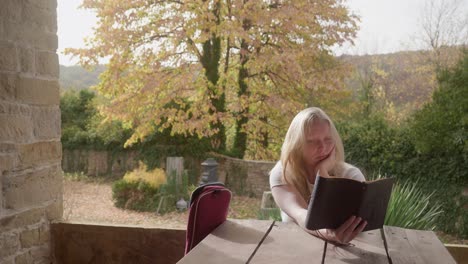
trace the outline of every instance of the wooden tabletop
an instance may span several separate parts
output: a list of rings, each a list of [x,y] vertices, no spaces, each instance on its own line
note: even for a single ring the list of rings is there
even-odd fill
[[[382,229],[364,232],[357,236],[349,246],[337,246],[310,235],[293,223],[284,223],[265,220],[239,220],[229,219],[215,230],[177,263],[220,263],[224,264],[247,263],[269,264],[278,263],[292,263],[296,264],[305,263],[383,263],[387,264],[412,263],[440,263],[449,264],[456,263],[445,247],[432,231],[413,230],[387,226]]]

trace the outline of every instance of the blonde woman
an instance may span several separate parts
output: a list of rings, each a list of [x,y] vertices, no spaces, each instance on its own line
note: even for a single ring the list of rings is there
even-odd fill
[[[312,107],[303,110],[296,115],[291,123],[282,146],[281,159],[270,172],[270,185],[274,199],[280,208],[283,222],[294,221],[305,230],[312,234],[330,241],[342,244],[348,243],[358,235],[365,227],[368,222],[358,217],[352,216],[337,229],[307,230],[305,224],[308,204],[315,179],[319,175],[325,177],[341,177],[353,179],[360,181],[365,181],[363,174],[358,168],[344,162],[344,148],[339,135],[333,123],[323,110],[316,107]]]

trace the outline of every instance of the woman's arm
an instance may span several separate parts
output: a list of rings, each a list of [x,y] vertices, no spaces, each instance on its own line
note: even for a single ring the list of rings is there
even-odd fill
[[[365,227],[367,223],[360,218],[351,217],[337,229],[332,229],[310,230],[305,227],[305,223],[307,215],[307,204],[302,197],[297,191],[296,189],[288,185],[280,185],[272,187],[272,194],[278,206],[289,216],[294,219],[299,226],[307,232],[313,235],[324,239],[342,244],[346,244],[357,236]]]
[[[297,190],[289,185],[280,185],[272,187],[272,194],[274,199],[276,203],[281,209],[284,212],[293,219],[294,219],[296,223],[302,227],[305,227],[304,223],[306,219],[307,213],[307,204]]]

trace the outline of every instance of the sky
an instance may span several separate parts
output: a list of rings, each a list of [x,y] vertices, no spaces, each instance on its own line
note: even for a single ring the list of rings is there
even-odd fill
[[[334,50],[337,55],[344,54],[369,54],[390,53],[405,50],[412,50],[422,48],[415,41],[417,33],[421,31],[421,28],[419,19],[421,15],[425,0],[347,0],[346,4],[352,12],[360,17],[359,29],[354,47],[349,44],[342,47],[337,47]],[[97,19],[91,11],[78,8],[83,0],[58,0],[58,15],[59,60],[61,65],[75,65],[77,60],[63,54],[63,50],[70,47],[75,48],[84,47],[84,38],[91,36]],[[461,0],[464,9],[468,11],[468,0]]]

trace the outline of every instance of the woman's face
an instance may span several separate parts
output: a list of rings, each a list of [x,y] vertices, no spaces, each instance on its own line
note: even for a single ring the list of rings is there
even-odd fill
[[[303,150],[303,158],[307,166],[315,166],[321,161],[328,157],[332,150],[334,146],[334,142],[331,133],[330,126],[327,121],[318,120],[320,121],[314,121],[309,127],[306,132],[306,138],[305,144]]]

